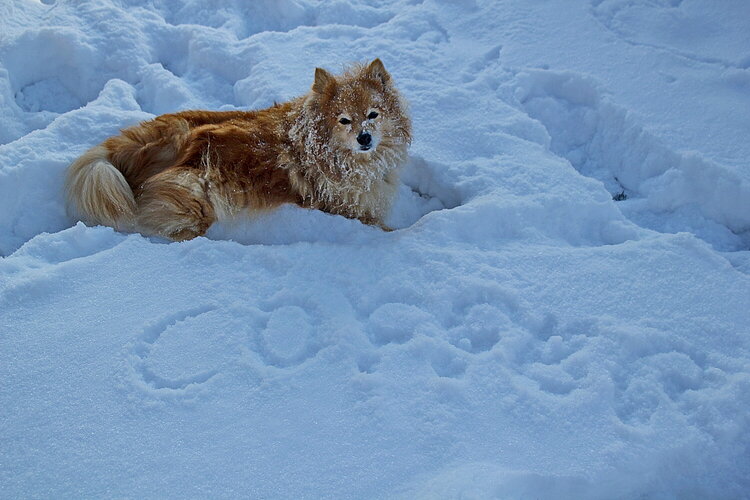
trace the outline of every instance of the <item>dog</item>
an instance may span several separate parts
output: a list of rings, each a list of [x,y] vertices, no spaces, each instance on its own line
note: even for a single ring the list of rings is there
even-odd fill
[[[66,179],[68,209],[72,215],[89,224],[107,225],[119,230],[180,241],[202,236],[215,221],[232,217],[243,211],[271,209],[287,202],[336,214],[389,230],[384,221],[397,191],[399,168],[406,162],[412,135],[407,106],[379,58],[367,64],[355,64],[338,76],[316,67],[312,88],[306,95],[266,109],[251,111],[186,111],[163,115],[129,128],[87,151],[69,166]]]

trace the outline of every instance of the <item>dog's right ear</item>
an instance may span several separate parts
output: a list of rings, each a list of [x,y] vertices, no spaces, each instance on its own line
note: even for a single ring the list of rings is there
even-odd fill
[[[390,79],[390,75],[385,68],[382,62],[379,58],[375,58],[365,69],[365,73],[368,77],[381,82],[385,85],[389,84]]]
[[[315,68],[315,74],[314,81],[312,87],[313,92],[320,94],[325,93],[328,87],[336,84],[335,77],[325,70],[321,68]]]

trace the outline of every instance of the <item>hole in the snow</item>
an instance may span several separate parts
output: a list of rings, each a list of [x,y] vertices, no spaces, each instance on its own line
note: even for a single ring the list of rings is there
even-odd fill
[[[24,110],[28,112],[51,111],[57,113],[63,113],[80,107],[84,104],[73,92],[68,89],[58,77],[55,76],[37,81],[36,81],[25,86],[16,92],[14,97],[19,106]]]
[[[91,47],[82,43],[73,32],[60,31],[50,28],[44,28],[37,31],[27,32],[0,47],[0,56],[7,71],[14,97],[19,107],[28,112],[44,112],[63,113],[80,107],[97,96],[106,80],[97,72],[93,78],[90,69],[99,65]]]
[[[455,208],[461,204],[459,196],[454,189],[441,179],[440,166],[426,161],[418,156],[411,156],[401,175],[401,184],[391,212],[386,222],[391,227],[399,229],[411,226],[428,213],[439,210]]]
[[[518,76],[517,89],[520,103],[527,114],[544,125],[551,139],[550,151],[567,159],[579,173],[602,182],[624,215],[639,226],[665,233],[689,232],[709,243],[718,251],[733,252],[750,249],[750,213],[747,209],[750,192],[748,185],[729,169],[697,155],[683,155],[670,150],[658,139],[638,125],[627,111],[602,98],[595,84],[580,75],[539,70],[531,70]]]

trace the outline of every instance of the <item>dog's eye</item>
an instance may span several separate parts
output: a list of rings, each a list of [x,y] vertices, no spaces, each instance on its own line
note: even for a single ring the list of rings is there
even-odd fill
[[[369,113],[367,117],[369,119],[374,119],[378,117],[379,115],[379,113],[375,111],[373,111]]]
[[[339,123],[346,125],[351,123],[351,120],[346,118],[340,118]]]

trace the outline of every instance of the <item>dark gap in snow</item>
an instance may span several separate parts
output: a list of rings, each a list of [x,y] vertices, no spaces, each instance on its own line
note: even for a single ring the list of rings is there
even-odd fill
[[[602,182],[624,215],[639,226],[665,233],[688,232],[707,242],[719,251],[732,252],[747,250],[750,244],[750,190],[733,173],[700,156],[680,154],[670,150],[658,139],[639,125],[625,110],[604,99],[595,83],[576,73],[530,70],[517,76],[519,102],[526,112],[545,126],[550,137],[550,151],[567,159],[579,173]]]

